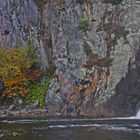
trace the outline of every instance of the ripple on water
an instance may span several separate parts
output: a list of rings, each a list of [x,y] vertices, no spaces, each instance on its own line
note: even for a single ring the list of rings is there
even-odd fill
[[[96,132],[99,131],[103,130],[103,131],[111,133],[112,131],[117,133],[119,132],[123,133],[127,133],[136,134],[140,136],[140,122],[131,118],[130,121],[127,117],[127,120],[118,118],[116,119],[117,118],[113,119],[59,119],[41,120],[37,119],[37,120],[32,119],[24,120],[12,120],[14,121],[2,120],[0,124],[2,123],[0,131],[0,138],[7,137],[11,137],[28,136],[32,136],[41,137],[45,135],[49,132],[47,131],[55,131],[55,132],[63,129],[62,133],[64,130],[68,130],[70,129],[74,130],[84,129],[84,132],[91,132],[96,130]]]

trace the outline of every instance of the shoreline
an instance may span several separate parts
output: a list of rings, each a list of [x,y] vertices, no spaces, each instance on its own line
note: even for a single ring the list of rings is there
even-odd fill
[[[27,118],[45,118],[43,117],[50,118],[96,118],[94,119],[103,118],[116,117],[118,117],[114,115],[100,114],[101,115],[97,114],[92,114],[92,112],[89,116],[89,114],[83,114],[85,113],[78,115],[76,113],[72,113],[68,116],[67,114],[63,114],[63,116],[61,113],[57,112],[49,112],[48,109],[42,108],[31,109],[23,108],[24,109],[14,110],[4,109],[0,110],[0,119],[7,119],[22,118],[20,119],[24,118],[22,119]]]
[[[53,115],[51,114],[49,114],[47,109],[25,109],[15,110],[9,111],[11,110],[3,109],[5,110],[0,110],[0,119],[9,118],[29,118],[44,117],[48,117]],[[60,116],[57,114],[55,114],[55,116]]]

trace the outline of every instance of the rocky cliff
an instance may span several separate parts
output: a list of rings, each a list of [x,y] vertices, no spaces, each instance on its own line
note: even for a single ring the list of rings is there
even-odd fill
[[[0,0],[0,42],[6,47],[14,46],[17,42],[24,46],[27,42],[31,42],[38,48],[44,67],[54,64],[56,67],[56,71],[50,85],[49,89],[46,94],[46,105],[50,113],[59,113],[64,114],[70,112],[75,112],[90,116],[91,115],[105,115],[103,116],[112,115],[134,115],[140,105],[140,48],[140,0]]]

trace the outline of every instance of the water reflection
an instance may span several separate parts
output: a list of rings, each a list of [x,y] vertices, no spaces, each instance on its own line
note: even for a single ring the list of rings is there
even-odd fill
[[[2,121],[0,124],[0,140],[140,140],[140,120],[79,120],[81,121],[75,120],[46,120],[36,120],[32,121],[26,120],[19,120],[21,121],[16,121],[13,123],[9,123],[9,121]]]

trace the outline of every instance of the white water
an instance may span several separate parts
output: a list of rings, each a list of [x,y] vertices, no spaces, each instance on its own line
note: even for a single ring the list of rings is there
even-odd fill
[[[18,120],[19,119],[15,120],[0,120],[0,124],[1,122],[3,123],[7,123],[11,124],[14,123],[12,124],[19,123],[19,124],[26,123],[34,123],[45,122],[43,123],[48,122],[53,122],[51,123],[56,122],[73,122],[78,121],[76,122],[89,121],[94,121],[98,120],[98,121],[102,120],[100,121],[107,120],[125,120],[138,119],[139,121],[140,117],[140,109],[139,112],[135,115],[137,116],[127,117],[119,117],[105,118],[91,119],[92,118],[87,119],[89,118],[77,119],[32,119]]]
[[[139,110],[136,115],[137,118],[140,118],[140,110]]]

